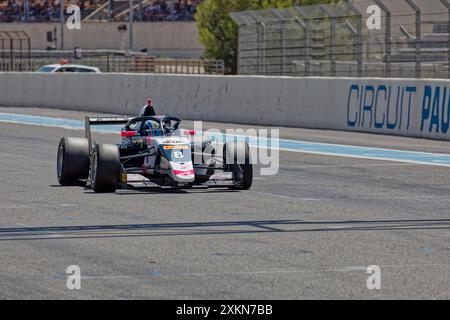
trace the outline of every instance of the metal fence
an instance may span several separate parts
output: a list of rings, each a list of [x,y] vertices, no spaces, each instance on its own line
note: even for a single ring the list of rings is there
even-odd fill
[[[25,70],[30,68],[31,46],[31,41],[29,37],[26,32],[20,31],[0,31],[0,70],[11,68],[9,67],[14,65],[14,69],[20,71]]]
[[[8,48],[0,50],[0,71],[35,71],[45,65],[60,63],[63,59],[65,63],[79,64],[98,68],[103,72],[147,73],[176,74],[203,74],[224,75],[224,62],[220,60],[194,59],[169,59],[157,58],[143,54],[134,54],[127,56],[124,52],[101,50],[85,50],[82,58],[75,59],[73,51],[28,51],[25,56],[25,53],[16,48],[12,49]],[[2,40],[0,31],[0,44]]]
[[[327,76],[450,78],[450,0],[354,0],[337,4],[292,7],[284,9],[275,9],[232,13],[231,17],[239,26],[238,55],[238,73],[246,75]],[[368,11],[369,7],[380,10],[379,19],[370,15],[378,12]],[[371,25],[378,20],[381,22],[381,26]]]
[[[134,73],[150,73],[173,74],[203,74],[224,75],[224,66],[222,61],[212,60],[186,59],[165,59],[145,57],[138,57],[107,56],[105,57],[100,57],[84,58],[70,61],[71,63],[97,67],[103,72]],[[31,58],[31,71],[35,71],[44,65],[57,63],[60,61],[53,58]]]

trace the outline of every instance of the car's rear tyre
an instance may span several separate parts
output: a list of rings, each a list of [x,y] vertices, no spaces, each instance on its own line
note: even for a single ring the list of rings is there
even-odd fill
[[[247,190],[251,188],[253,181],[253,166],[251,162],[250,150],[248,144],[243,141],[235,141],[224,144],[224,163],[226,168],[233,173],[238,176],[242,175],[242,182],[239,186],[235,187],[231,187],[230,189],[240,189]]]
[[[80,179],[86,179],[89,174],[89,153],[88,140],[83,138],[63,137],[59,143],[57,157],[57,177],[60,184],[64,186],[77,185]]]
[[[120,155],[118,147],[116,145],[108,144],[96,144],[92,155],[91,176],[91,188],[97,193],[112,193],[116,191],[119,183],[120,165]]]

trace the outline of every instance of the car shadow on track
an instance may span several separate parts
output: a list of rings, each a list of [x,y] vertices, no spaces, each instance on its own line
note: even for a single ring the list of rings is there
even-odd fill
[[[126,195],[151,194],[189,194],[193,193],[197,194],[208,193],[229,193],[240,192],[239,190],[217,189],[198,188],[188,189],[175,189],[171,188],[151,187],[142,187],[134,189],[119,190],[111,195],[127,196]],[[99,195],[90,189],[85,189],[83,194],[88,194]]]
[[[0,241],[25,240],[54,240],[114,238],[147,237],[170,236],[184,236],[246,234],[277,233],[329,232],[355,232],[362,231],[366,232],[375,231],[442,230],[450,230],[450,219],[428,219],[426,220],[389,220],[367,221],[322,221],[280,220],[231,221],[219,222],[168,223],[156,224],[97,225],[29,227],[0,228]]]
[[[240,192],[243,190],[232,190],[225,187],[215,187],[210,188],[206,187],[179,188],[166,187],[156,186],[138,186],[136,187],[129,187],[126,189],[120,189],[113,193],[115,195],[122,195],[149,194],[175,194],[204,193],[227,193]],[[84,194],[98,194],[88,187],[84,187]]]
[[[80,187],[85,188],[86,184],[86,183],[82,181],[78,181],[71,186],[73,187]],[[51,184],[53,185],[49,185],[49,187],[54,188],[66,188],[69,186],[63,186],[59,184]]]
[[[151,186],[147,187],[143,187],[131,188],[122,190],[118,190],[114,193],[109,194],[112,195],[117,195],[124,196],[128,195],[147,194],[188,194],[193,193],[197,194],[208,193],[238,193],[243,191],[241,190],[232,190],[225,188],[199,188],[183,189],[169,188],[165,188],[158,186]],[[81,182],[78,184],[71,187],[82,187],[82,192],[85,194],[99,195],[95,193],[92,189],[85,186],[85,183]],[[56,188],[67,188],[67,186],[55,185],[49,185],[49,187]]]

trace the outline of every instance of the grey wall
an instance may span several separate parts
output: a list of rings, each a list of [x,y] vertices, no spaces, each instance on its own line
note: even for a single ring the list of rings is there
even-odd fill
[[[245,77],[131,74],[48,74],[26,73],[0,73],[0,106],[44,107],[128,114],[136,114],[148,97],[152,98],[159,112],[177,115],[186,119],[255,124],[344,130],[379,133],[450,140],[450,81],[440,80],[328,78],[298,78],[249,76]]]
[[[146,47],[152,54],[173,57],[193,57],[197,58],[201,56],[204,50],[202,45],[198,42],[198,31],[195,22],[163,22],[141,23],[137,22],[133,24],[134,45],[133,49],[137,51]],[[121,33],[116,28],[123,23],[102,23],[90,22],[81,24],[81,30],[74,30],[64,29],[64,41],[65,49],[70,50],[77,46],[84,49],[106,49],[123,50],[128,49],[128,31]],[[4,31],[23,30],[30,36],[32,49],[45,50],[49,44],[46,37],[46,32],[57,28],[57,38],[60,39],[60,27],[59,23],[4,23],[0,25],[0,30]]]

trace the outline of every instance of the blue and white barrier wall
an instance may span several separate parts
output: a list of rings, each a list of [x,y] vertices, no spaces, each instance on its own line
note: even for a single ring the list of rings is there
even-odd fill
[[[142,74],[48,74],[26,73],[0,73],[0,106],[44,107],[124,114],[135,114],[150,96],[159,111],[180,116],[186,119],[225,122],[355,131],[450,140],[450,81],[438,80],[343,78],[302,78],[247,76],[226,77],[222,76],[162,75]]]

